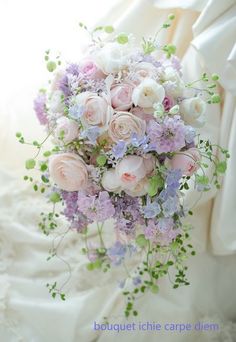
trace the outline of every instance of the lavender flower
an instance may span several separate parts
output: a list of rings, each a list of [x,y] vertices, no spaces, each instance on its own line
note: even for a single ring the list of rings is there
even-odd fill
[[[173,215],[178,209],[178,198],[176,195],[175,197],[171,197],[167,198],[167,199],[163,204],[162,202],[162,206],[163,212],[165,217],[169,217]]]
[[[79,120],[83,114],[84,110],[84,106],[77,104],[73,105],[73,106],[69,108],[69,115],[72,119],[77,120]]]
[[[126,245],[122,244],[120,241],[116,241],[114,245],[111,247],[107,249],[107,254],[111,260],[114,265],[120,265],[121,263],[124,259],[127,249]]]
[[[132,279],[134,287],[135,286],[136,286],[142,283],[141,279],[138,275],[137,277],[135,277]]]
[[[66,72],[69,74],[71,74],[75,76],[78,76],[80,72],[79,67],[79,65],[74,63],[71,64],[67,67]]]
[[[158,123],[153,120],[149,122],[148,129],[148,134],[150,138],[150,142],[155,146],[155,150],[159,153],[173,152],[179,150],[185,146],[185,133],[186,131],[184,123],[178,115],[173,116],[175,117],[165,117],[162,123]]]
[[[159,205],[157,201],[155,201],[151,202],[149,197],[148,197],[146,206],[143,207],[143,210],[144,218],[155,218],[161,211],[160,205]]]
[[[46,111],[46,95],[44,94],[38,94],[34,101],[34,109],[37,117],[41,125],[46,125],[48,122]]]
[[[127,148],[127,146],[125,142],[126,141],[121,140],[113,147],[112,152],[116,159],[122,158],[126,152]]]
[[[91,143],[91,144],[95,145],[97,141],[96,141],[98,137],[100,134],[100,130],[98,126],[92,126],[94,127],[89,127],[83,131],[81,133],[81,137],[85,139],[86,137]]]
[[[78,210],[83,214],[90,220],[92,221],[103,222],[107,220],[108,219],[113,217],[115,213],[115,210],[110,198],[108,192],[104,191],[101,191],[98,196],[87,196],[85,193],[81,192],[78,193],[78,198],[77,202],[78,206]]]
[[[196,135],[196,130],[191,126],[186,126],[185,137],[185,141],[189,144],[190,144],[194,143],[194,139]]]

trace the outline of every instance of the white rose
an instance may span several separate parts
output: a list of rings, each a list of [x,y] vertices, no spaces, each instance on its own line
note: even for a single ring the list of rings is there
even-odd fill
[[[145,79],[134,89],[132,97],[133,102],[135,106],[139,106],[145,108],[149,108],[153,107],[153,104],[158,102],[162,103],[163,100],[165,96],[165,91],[162,85],[159,84],[152,79],[148,78],[146,79]]]
[[[128,66],[128,62],[130,54],[130,49],[128,43],[123,45],[116,42],[111,42],[106,44],[103,48],[101,48],[95,57],[96,62],[97,64],[105,74],[116,73],[125,68]]]
[[[201,98],[197,97],[193,97],[193,98],[186,99],[181,102],[180,107],[180,111],[181,115],[185,122],[186,122],[190,125],[198,128],[203,127],[206,121],[205,113],[206,111],[206,103]]]
[[[62,99],[64,96],[63,92],[59,90],[55,90],[57,91],[52,92],[50,97],[49,100],[49,108],[52,113],[63,114],[64,112],[64,107],[65,107],[64,103]]]
[[[185,85],[179,74],[175,69],[171,67],[167,67],[162,77],[164,81],[163,85],[166,89],[167,93],[172,96],[177,97],[182,95],[185,87]]]
[[[56,128],[54,134],[58,142],[62,141],[59,139],[62,135],[63,137],[63,142],[68,143],[72,141],[78,137],[79,129],[78,124],[74,121],[64,116],[58,119],[56,123]]]

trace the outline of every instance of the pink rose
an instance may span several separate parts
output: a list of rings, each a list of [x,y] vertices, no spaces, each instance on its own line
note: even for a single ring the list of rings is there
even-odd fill
[[[116,84],[112,87],[111,92],[111,101],[113,108],[117,110],[117,111],[121,111],[130,109],[132,105],[132,97],[133,87],[131,84],[127,83],[122,83],[124,84]]]
[[[139,118],[131,113],[127,112],[117,112],[112,118],[109,125],[108,132],[109,135],[114,142],[121,140],[128,142],[131,140],[133,132],[134,133],[141,137],[145,134],[146,127],[146,125],[145,121]]]
[[[125,157],[117,164],[116,169],[116,175],[121,185],[124,190],[128,189],[132,190],[138,183],[138,182],[146,176],[147,172],[143,158],[139,156],[135,155],[129,155]]]
[[[86,128],[93,126],[97,126],[101,129],[101,133],[107,130],[108,126],[113,114],[113,110],[106,98],[90,92],[86,92],[79,94],[76,98],[76,102],[80,105],[84,106],[84,110],[83,114],[81,118],[82,125]]]
[[[74,140],[78,137],[79,129],[78,124],[74,121],[64,116],[62,117],[60,117],[56,122],[56,128],[54,134],[56,138],[59,142],[62,141],[65,143],[68,143]],[[63,139],[58,139],[61,137],[63,137]]]
[[[81,66],[80,67],[80,71],[89,78],[92,79],[102,79],[106,77],[106,76],[102,71],[102,70],[98,68],[96,64],[91,60],[88,59],[88,60],[83,61]]]
[[[199,167],[199,163],[201,159],[201,156],[197,148],[191,148],[186,151],[177,153],[173,157],[170,161],[170,164],[171,168],[176,169],[180,169],[182,172],[184,176],[190,176],[194,174],[198,169]]]
[[[88,174],[86,165],[82,159],[77,155],[73,153],[64,153],[51,156],[49,160],[49,171],[50,175],[55,183],[57,184],[60,189],[68,191],[78,191],[83,189],[86,187],[88,180]]]

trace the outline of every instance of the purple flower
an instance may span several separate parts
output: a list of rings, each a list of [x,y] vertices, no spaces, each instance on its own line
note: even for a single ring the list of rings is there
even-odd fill
[[[121,140],[113,147],[112,152],[116,159],[122,158],[126,152],[127,148],[127,146],[125,142],[126,141]]]
[[[171,218],[162,218],[158,220],[158,229],[159,229],[161,233],[165,233],[165,231],[168,231],[172,229],[174,224],[173,219]]]
[[[158,153],[162,153],[178,151],[185,146],[185,135],[186,129],[184,123],[178,115],[173,116],[175,117],[165,117],[162,123],[158,123],[153,120],[149,122],[148,129],[147,129],[151,144],[155,144],[155,149]]]
[[[115,210],[110,198],[108,192],[104,191],[101,191],[98,196],[89,196],[82,192],[78,192],[78,198],[77,202],[78,206],[78,211],[79,211],[89,219],[90,221],[95,222],[103,222],[108,219],[113,217],[115,213]]]
[[[80,72],[79,67],[79,65],[77,64],[71,63],[73,64],[71,64],[67,67],[66,72],[69,74],[71,74],[75,76],[78,76]]]
[[[146,206],[143,207],[143,210],[144,218],[155,218],[161,211],[160,205],[159,205],[157,201],[155,201],[151,202],[149,197],[148,197]]]
[[[46,125],[48,122],[46,111],[46,95],[44,94],[38,94],[34,101],[34,109],[37,117],[41,125]]]
[[[107,249],[107,254],[115,266],[116,265],[120,265],[121,263],[124,259],[127,249],[126,245],[122,244],[120,241],[116,241],[114,245],[111,247]]]
[[[66,97],[70,95],[69,83],[68,76],[65,74],[59,81],[59,89],[63,92]]]
[[[191,126],[186,126],[185,137],[186,142],[189,144],[190,144],[194,143],[194,139],[196,135],[196,130]]]
[[[167,199],[163,204],[162,202],[162,206],[163,212],[165,217],[169,217],[173,215],[178,209],[178,202],[179,204],[178,198],[176,195],[175,197],[171,197],[167,198]]]
[[[138,285],[142,282],[140,277],[138,276],[136,277],[135,277],[132,279],[133,283],[133,285],[137,286]]]
[[[100,130],[98,126],[92,126],[94,127],[89,127],[85,130],[81,132],[81,137],[85,139],[86,138],[94,145],[95,145],[97,141],[96,141],[98,137],[100,134]]]

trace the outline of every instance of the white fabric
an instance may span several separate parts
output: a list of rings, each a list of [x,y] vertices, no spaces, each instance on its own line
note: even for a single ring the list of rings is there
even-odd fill
[[[235,1],[228,0],[174,1],[120,0],[115,4],[112,11],[102,22],[114,22],[119,30],[135,32],[139,36],[153,34],[166,17],[170,10],[176,14],[176,23],[172,29],[160,35],[160,41],[173,41],[178,47],[178,54],[183,58],[184,70],[189,79],[194,79],[203,71],[218,72],[221,76],[221,91],[224,95],[224,102],[222,106],[210,106],[208,110],[208,122],[201,134],[230,149],[231,157],[228,171],[221,191],[217,193],[213,191],[203,196],[196,206],[192,220],[194,226],[193,241],[198,253],[188,262],[190,269],[188,273],[192,286],[175,290],[171,289],[168,279],[162,280],[160,285],[161,289],[158,295],[148,295],[138,301],[138,308],[141,314],[137,321],[174,322],[189,322],[206,321],[220,324],[220,332],[157,333],[129,332],[120,334],[95,332],[93,328],[93,321],[101,322],[104,316],[109,316],[112,323],[125,321],[120,316],[124,304],[116,283],[124,276],[123,271],[113,271],[104,275],[99,272],[90,273],[85,269],[86,259],[81,253],[82,242],[79,236],[71,231],[67,234],[60,248],[60,256],[71,265],[71,278],[64,290],[67,294],[66,302],[51,299],[45,286],[47,282],[58,281],[59,287],[68,277],[68,269],[66,263],[56,258],[45,261],[55,236],[46,237],[39,232],[37,225],[40,211],[47,210],[47,203],[42,197],[34,193],[22,180],[24,160],[32,155],[32,150],[15,142],[14,134],[18,129],[31,139],[43,137],[43,132],[39,127],[33,115],[31,107],[38,80],[43,80],[43,73],[38,58],[39,71],[32,74],[12,68],[20,81],[20,86],[8,84],[9,89],[3,88],[7,99],[1,103],[0,120],[0,209],[0,270],[2,275],[0,281],[0,340],[6,342],[26,341],[31,342],[73,342],[82,341],[86,342],[120,340],[141,342],[147,338],[151,341],[178,342],[234,342],[236,334],[234,326],[236,301],[234,293],[236,277],[235,272],[235,255],[213,256],[211,250],[217,254],[232,254],[236,247],[236,212],[235,204],[236,184],[233,177],[236,164],[234,153],[236,145],[235,94],[235,80],[233,74],[236,64],[234,31],[236,23]],[[66,44],[65,52],[72,51],[76,55],[73,40],[69,48],[66,34],[59,43]],[[197,195],[191,190],[187,196],[188,203],[194,203]],[[67,9],[72,3],[71,13],[75,13],[77,8],[74,2],[68,0],[65,5]],[[111,223],[106,226],[107,240],[112,239],[111,230]],[[61,232],[66,231],[66,223],[61,220]],[[71,22],[68,18],[71,12],[67,11],[66,23]],[[28,59],[32,48],[29,47],[26,54]],[[191,45],[193,24],[194,38]],[[135,265],[135,259],[130,266]]]

